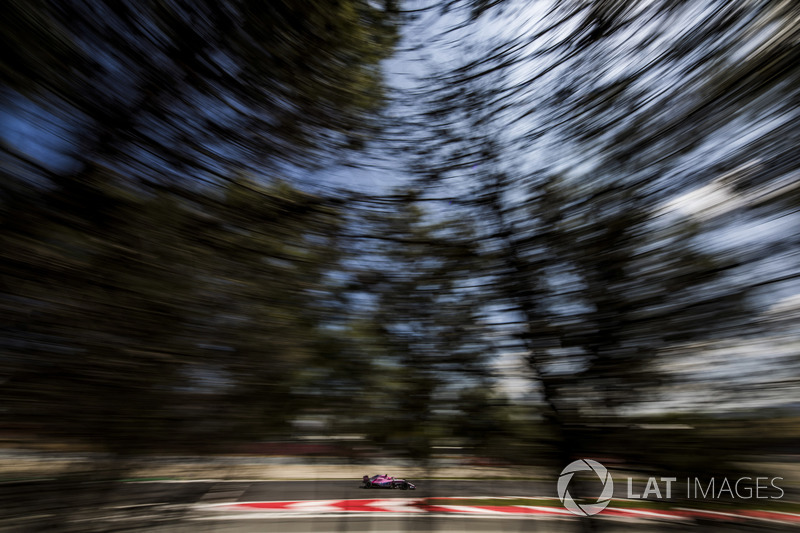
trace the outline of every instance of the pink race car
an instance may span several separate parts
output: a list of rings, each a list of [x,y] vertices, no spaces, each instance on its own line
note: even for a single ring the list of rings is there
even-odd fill
[[[407,480],[392,477],[387,474],[383,475],[376,475],[371,477],[364,475],[362,479],[362,483],[361,487],[366,488],[382,488],[408,490],[415,490],[416,486]]]

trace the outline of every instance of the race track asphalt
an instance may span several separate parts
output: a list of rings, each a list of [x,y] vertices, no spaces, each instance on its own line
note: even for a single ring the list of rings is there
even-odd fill
[[[240,497],[241,501],[281,500],[287,499],[292,500],[380,498],[414,498],[435,497],[506,496],[536,496],[557,497],[555,484],[536,481],[497,480],[412,480],[417,486],[416,490],[367,489],[359,488],[359,481],[287,481],[271,483],[253,483]]]
[[[341,499],[455,497],[488,496],[556,497],[555,484],[538,481],[499,480],[414,480],[417,490],[366,489],[359,488],[359,480],[252,481],[137,482],[125,484],[119,497],[135,504],[153,503],[167,501],[174,502],[176,498],[182,502],[209,503],[256,501],[318,500]]]

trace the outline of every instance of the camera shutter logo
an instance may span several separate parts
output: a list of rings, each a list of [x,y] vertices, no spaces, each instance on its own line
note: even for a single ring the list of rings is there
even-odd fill
[[[604,466],[598,462],[588,459],[581,459],[570,463],[561,473],[559,477],[557,487],[558,495],[565,508],[574,514],[580,516],[590,516],[599,513],[607,507],[613,494],[613,481],[610,474]],[[577,504],[569,493],[568,486],[574,474],[581,471],[593,471],[603,483],[603,489],[596,503],[590,504]]]

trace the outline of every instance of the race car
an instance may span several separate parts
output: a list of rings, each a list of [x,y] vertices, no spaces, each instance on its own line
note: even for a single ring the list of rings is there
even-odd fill
[[[408,490],[415,490],[416,486],[408,480],[396,478],[383,474],[385,475],[376,475],[371,477],[363,475],[361,488],[382,488]]]

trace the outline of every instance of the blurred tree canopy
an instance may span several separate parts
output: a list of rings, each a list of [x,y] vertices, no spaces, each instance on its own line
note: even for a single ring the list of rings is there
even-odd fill
[[[703,351],[729,339],[789,337],[790,312],[764,310],[797,288],[797,232],[774,224],[796,219],[798,202],[798,7],[790,2],[617,2],[445,2],[410,9],[393,1],[227,2],[12,2],[2,23],[2,106],[61,135],[68,163],[53,164],[6,141],[2,147],[2,339],[4,420],[121,453],[191,447],[289,433],[299,418],[310,417],[327,431],[359,433],[382,445],[425,458],[435,442],[449,439],[523,460],[528,447],[513,444],[542,437],[566,460],[598,444],[586,422],[626,416],[649,402],[670,402],[679,391],[715,385],[704,374],[673,389],[676,363],[692,358],[704,369]],[[339,162],[358,166],[359,150],[369,145],[384,150],[394,171],[411,181],[396,194],[305,191],[301,184],[311,167],[333,170]],[[529,393],[552,424],[533,432],[518,429],[538,415],[505,396],[493,364],[512,353],[521,355],[535,384]],[[411,72],[393,93],[381,69],[400,46]],[[755,239],[741,236],[761,223],[781,230]],[[794,367],[779,365],[775,380],[784,379]]]
[[[63,198],[58,189],[32,202],[5,203],[6,229],[3,234],[4,400],[6,417],[49,438],[89,443],[114,452],[146,451],[154,447],[211,449],[227,441],[253,438],[286,427],[294,413],[293,388],[302,385],[303,370],[314,355],[320,323],[320,296],[325,294],[325,276],[338,254],[329,230],[336,227],[337,211],[320,205],[319,200],[284,185],[265,188],[239,177],[217,196],[199,195],[189,201],[162,194],[147,198],[110,185],[104,189],[106,201],[114,203],[113,214],[91,232],[83,231],[55,207]]]
[[[90,164],[106,165],[145,182],[169,183],[188,176],[193,180],[217,180],[231,168],[256,168],[259,172],[285,164],[319,165],[343,155],[339,149],[361,147],[379,126],[378,112],[385,102],[381,61],[392,54],[397,37],[398,12],[393,0],[378,2],[351,0],[332,3],[312,0],[267,2],[246,0],[218,2],[9,2],[2,25],[5,54],[0,65],[5,87],[5,106],[17,101],[15,94],[34,101],[58,121],[66,122],[73,148],[70,154],[83,170]]]
[[[493,349],[484,336],[481,324],[486,314],[481,297],[474,289],[474,279],[481,275],[481,263],[470,228],[451,219],[432,220],[415,202],[411,191],[395,209],[368,215],[365,222],[370,233],[349,237],[355,241],[370,240],[373,244],[361,245],[361,259],[352,269],[353,277],[349,287],[357,301],[351,306],[352,325],[361,334],[355,337],[351,353],[363,356],[362,379],[364,384],[357,398],[368,399],[368,405],[360,405],[358,417],[367,422],[361,430],[373,440],[420,457],[428,456],[436,439],[449,438],[460,429],[451,422],[462,392],[468,389],[488,389],[493,381],[488,366]]]
[[[363,146],[380,126],[379,116],[386,101],[381,61],[393,53],[399,20],[394,2],[335,2],[54,2],[11,2],[3,19],[3,110],[46,131],[42,136],[62,135],[60,165],[41,159],[7,137],[2,147],[2,286],[4,419],[50,438],[75,440],[116,452],[213,447],[231,440],[253,439],[288,428],[302,395],[330,339],[323,331],[330,273],[342,255],[335,241],[341,222],[335,203],[307,194],[276,178],[286,166],[321,166]]]
[[[621,2],[600,0],[593,2],[505,2],[477,13],[470,4],[450,6],[448,30],[418,37],[420,74],[409,94],[407,119],[402,127],[409,142],[401,147],[425,200],[458,209],[464,223],[473,226],[486,258],[484,276],[493,281],[500,308],[507,310],[506,337],[519,339],[563,443],[564,459],[596,450],[596,435],[579,428],[588,421],[620,416],[659,402],[675,402],[673,365],[693,358],[703,368],[703,348],[744,335],[777,341],[763,314],[766,289],[777,299],[797,292],[797,232],[790,229],[753,241],[743,236],[746,226],[796,218],[798,109],[797,6],[781,2]],[[694,385],[683,383],[680,390],[720,386],[708,377],[697,376]],[[795,369],[786,360],[776,386]],[[697,455],[714,453],[711,445]]]

